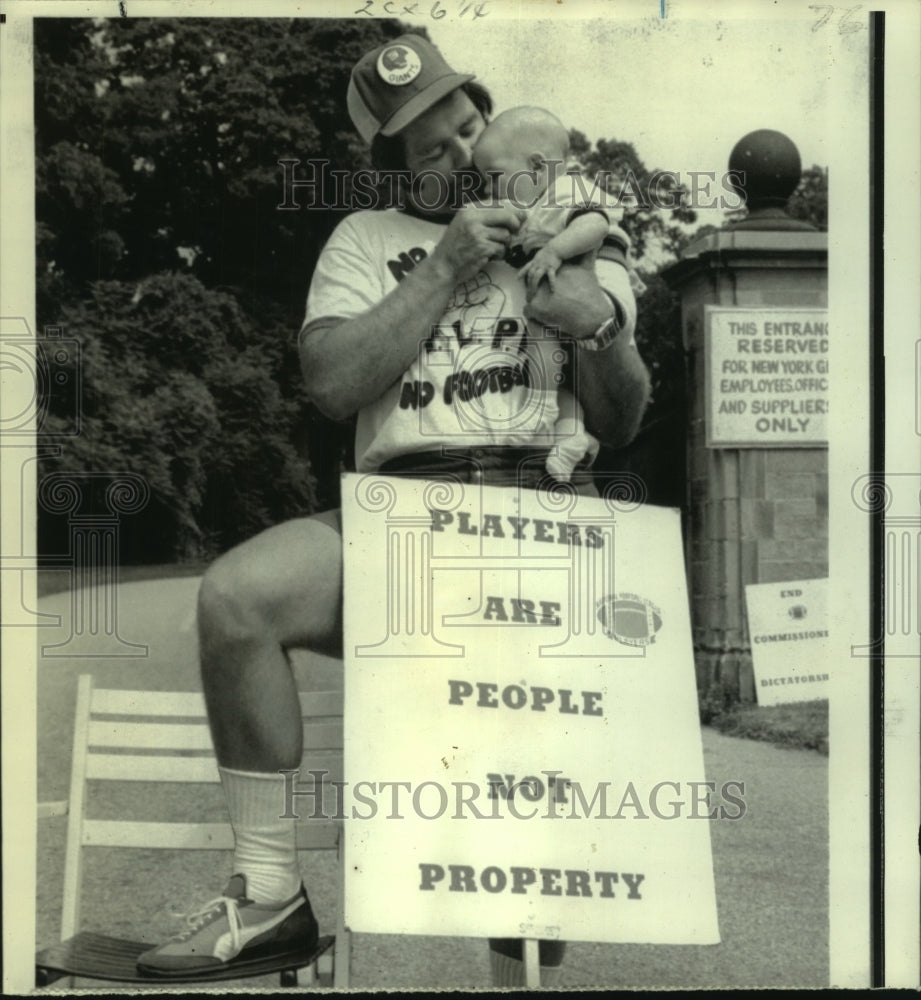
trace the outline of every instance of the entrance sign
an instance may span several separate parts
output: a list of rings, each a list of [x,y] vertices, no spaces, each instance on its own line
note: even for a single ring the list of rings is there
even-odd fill
[[[729,308],[705,306],[706,408],[707,446],[711,447],[826,446],[828,439],[829,340],[827,310],[816,308]]]
[[[744,787],[716,788],[704,773],[679,517],[676,510],[502,487],[347,474],[342,480],[345,568],[345,780],[340,803],[346,830],[345,919],[352,930],[363,932],[542,938],[604,942],[711,943],[719,942],[708,819],[737,819],[744,811]]]
[[[828,582],[826,578],[788,582],[746,585],[746,597],[749,631],[752,647],[753,670],[758,704],[767,705],[827,698],[829,690],[829,655],[827,602]]]

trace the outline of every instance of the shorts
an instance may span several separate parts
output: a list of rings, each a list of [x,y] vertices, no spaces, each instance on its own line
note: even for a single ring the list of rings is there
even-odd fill
[[[547,448],[510,448],[497,446],[434,452],[410,453],[387,461],[379,469],[380,474],[399,477],[433,479],[448,479],[465,483],[480,483],[499,486],[518,486],[528,489],[572,489],[579,495],[597,498],[599,494],[589,469],[575,469],[569,484],[558,480],[546,470]]]

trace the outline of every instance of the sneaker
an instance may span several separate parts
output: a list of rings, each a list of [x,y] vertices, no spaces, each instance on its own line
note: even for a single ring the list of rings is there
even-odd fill
[[[186,918],[189,925],[181,934],[139,956],[136,963],[140,972],[161,976],[203,973],[239,960],[263,958],[290,953],[303,953],[315,947],[318,939],[318,927],[303,885],[292,898],[279,904],[260,904],[246,898],[246,877],[238,874],[231,877],[223,894]]]

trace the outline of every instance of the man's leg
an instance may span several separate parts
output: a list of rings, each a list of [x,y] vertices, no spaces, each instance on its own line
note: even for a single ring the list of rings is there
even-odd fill
[[[248,771],[277,773],[279,769],[299,766],[302,749],[302,721],[295,682],[286,652],[288,648],[303,647],[336,653],[341,651],[342,605],[342,548],[340,512],[333,511],[313,517],[291,521],[272,527],[220,557],[206,573],[199,594],[199,635],[202,681],[218,763],[224,767]]]
[[[293,820],[284,818],[284,781],[278,770],[299,766],[302,750],[302,723],[298,693],[286,650],[296,646],[336,653],[341,649],[341,523],[338,511],[276,525],[221,557],[206,573],[199,592],[198,619],[202,681],[212,735],[235,838],[233,876],[224,894],[207,907],[180,937],[142,955],[139,964],[144,970],[165,975],[233,960],[252,940],[253,945],[286,947],[292,939],[316,936],[316,923],[300,882]]]

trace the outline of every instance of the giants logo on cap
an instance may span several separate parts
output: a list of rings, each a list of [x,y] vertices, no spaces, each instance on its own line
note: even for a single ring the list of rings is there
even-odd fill
[[[388,47],[383,50],[377,60],[377,71],[379,75],[386,83],[396,86],[401,86],[411,83],[421,72],[421,61],[418,54],[411,48],[405,45],[396,44]]]

